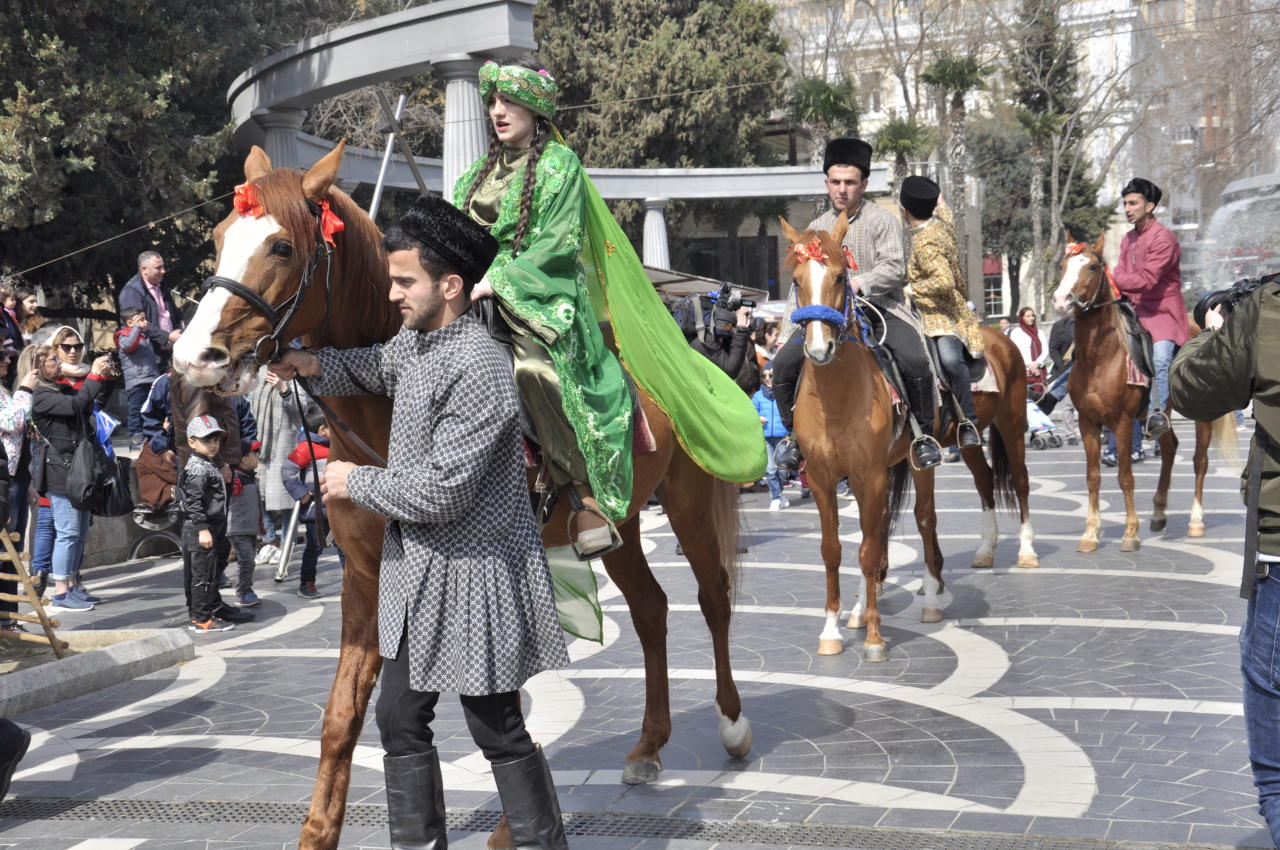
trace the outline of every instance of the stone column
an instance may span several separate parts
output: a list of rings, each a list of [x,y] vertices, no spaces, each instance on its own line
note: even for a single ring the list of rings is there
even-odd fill
[[[459,175],[477,159],[486,153],[489,144],[488,119],[479,91],[478,71],[483,61],[467,54],[450,55],[433,63],[433,67],[446,83],[443,149],[443,197],[452,202],[454,185]]]
[[[297,138],[307,113],[301,109],[276,109],[259,109],[253,114],[254,119],[265,132],[264,148],[273,166],[277,168],[284,167],[296,168],[308,166],[312,163],[301,163],[297,142]]]
[[[643,233],[643,261],[645,265],[665,269],[670,268],[670,259],[664,211],[670,200],[663,198],[647,198],[644,202],[646,210]]]

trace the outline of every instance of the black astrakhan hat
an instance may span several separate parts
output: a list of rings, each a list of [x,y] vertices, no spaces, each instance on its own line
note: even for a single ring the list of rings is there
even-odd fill
[[[824,174],[834,165],[857,166],[861,171],[864,178],[869,176],[871,168],[872,147],[868,142],[855,138],[836,138],[828,142],[825,151],[823,168]]]
[[[940,188],[934,181],[926,177],[913,175],[905,178],[900,191],[900,203],[915,219],[923,221],[931,217],[937,205],[940,194]]]
[[[1160,188],[1150,181],[1143,178],[1133,178],[1126,184],[1121,193],[1122,198],[1126,195],[1135,193],[1140,194],[1149,202],[1158,206],[1162,197],[1162,192]]]
[[[406,233],[429,247],[468,283],[473,285],[483,278],[499,249],[499,244],[484,227],[474,221],[466,214],[438,196],[425,194],[420,196],[401,218],[399,224]]]

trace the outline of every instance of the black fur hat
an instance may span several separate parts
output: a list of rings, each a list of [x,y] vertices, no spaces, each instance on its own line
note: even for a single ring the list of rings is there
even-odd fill
[[[1121,193],[1122,199],[1125,195],[1137,193],[1141,195],[1149,202],[1158,206],[1163,195],[1161,189],[1153,183],[1143,178],[1133,178],[1126,184]]]
[[[935,210],[940,194],[939,186],[932,180],[926,177],[912,175],[905,178],[900,191],[900,204],[916,219],[922,221],[929,219]]]
[[[871,169],[872,146],[866,141],[855,138],[836,138],[828,142],[825,149],[823,169],[825,175],[833,165],[855,166],[859,168],[864,179],[869,177]]]
[[[420,196],[401,218],[399,224],[406,234],[424,243],[469,284],[473,285],[484,277],[499,249],[499,244],[484,227],[473,220],[466,214],[438,196],[426,194]]]

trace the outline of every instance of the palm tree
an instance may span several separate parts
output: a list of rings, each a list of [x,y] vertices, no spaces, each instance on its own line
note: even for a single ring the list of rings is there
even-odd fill
[[[927,67],[920,79],[950,97],[948,115],[949,135],[947,149],[947,158],[949,167],[947,192],[954,215],[954,220],[961,256],[967,256],[965,249],[965,193],[966,173],[965,164],[967,149],[965,132],[967,117],[965,98],[969,92],[987,89],[986,78],[994,69],[984,65],[974,56],[957,57],[945,51]]]
[[[861,113],[853,83],[848,79],[832,84],[821,78],[800,78],[793,86],[788,96],[787,109],[789,118],[796,124],[808,130],[812,141],[811,164],[820,167],[822,163],[826,142],[834,136],[845,134],[856,134]]]
[[[911,159],[923,157],[935,146],[934,135],[927,126],[912,119],[894,117],[887,121],[874,135],[873,143],[879,157],[892,156],[894,160],[893,175],[893,197],[896,201],[899,194],[902,182],[908,174],[908,164]]]
[[[1032,222],[1032,267],[1025,278],[1039,292],[1044,289],[1039,280],[1046,261],[1043,222],[1044,192],[1046,156],[1046,146],[1060,129],[1064,116],[1051,112],[1036,113],[1026,109],[1018,109],[1017,119],[1030,138],[1031,179],[1029,189],[1029,198]]]

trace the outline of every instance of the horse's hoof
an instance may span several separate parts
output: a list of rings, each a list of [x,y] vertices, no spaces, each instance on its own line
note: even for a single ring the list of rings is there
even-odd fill
[[[1077,546],[1077,552],[1082,553],[1091,553],[1097,551],[1098,547],[1098,542],[1090,539],[1082,539]]]
[[[1165,530],[1167,525],[1167,518],[1152,518],[1150,522],[1150,530],[1153,532],[1161,532]]]
[[[881,644],[879,645],[864,645],[864,660],[869,663],[875,663],[884,662],[888,660],[887,646]]]
[[[1203,523],[1190,523],[1187,532],[1187,536],[1193,538],[1199,538],[1205,536],[1206,528]]]
[[[653,783],[658,779],[661,772],[660,762],[649,760],[626,761],[622,775],[623,784],[636,785]]]
[[[971,566],[973,568],[991,568],[994,564],[994,558],[993,554],[975,554]]]
[[[839,639],[820,639],[818,651],[818,655],[837,655],[842,653],[844,648],[843,640]]]
[[[1016,566],[1022,568],[1038,568],[1040,564],[1037,554],[1023,554],[1018,556]]]
[[[1140,540],[1136,537],[1132,538],[1123,538],[1120,545],[1120,551],[1125,552],[1137,552],[1140,548]]]
[[[500,818],[499,822],[487,842],[487,847],[491,850],[515,850],[515,844],[508,823],[505,813]]]
[[[936,623],[943,621],[943,614],[941,608],[926,607],[922,609],[921,618],[921,623]]]
[[[729,756],[736,759],[745,758],[751,749],[753,737],[749,721],[744,714],[740,714],[737,721],[729,721],[727,717],[720,715],[719,730],[721,742]]]

